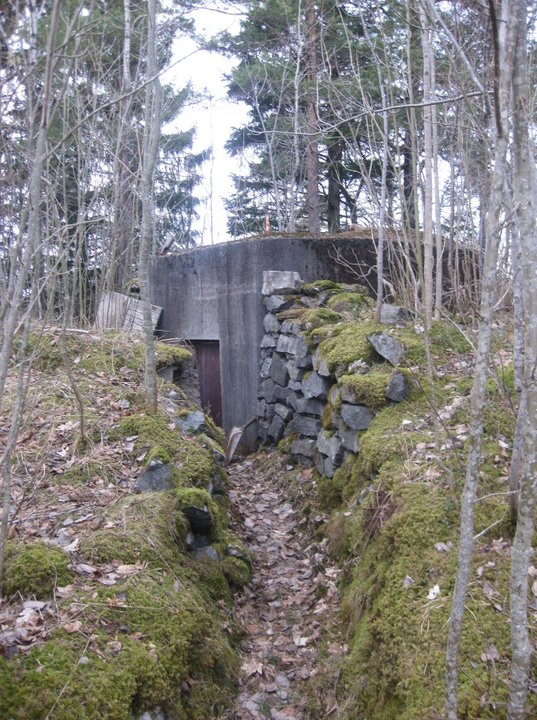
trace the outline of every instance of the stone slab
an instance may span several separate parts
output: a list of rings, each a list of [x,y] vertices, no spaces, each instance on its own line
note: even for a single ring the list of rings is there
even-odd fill
[[[290,292],[296,292],[302,289],[303,283],[298,272],[288,271],[269,270],[263,272],[263,279],[262,294],[265,296]]]

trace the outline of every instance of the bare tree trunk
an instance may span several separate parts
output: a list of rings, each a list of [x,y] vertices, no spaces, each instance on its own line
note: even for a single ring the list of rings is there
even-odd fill
[[[524,330],[524,367],[521,406],[517,421],[523,425],[520,429],[522,452],[517,523],[511,558],[510,607],[512,659],[508,716],[509,720],[523,720],[526,716],[526,702],[532,649],[528,629],[528,571],[532,553],[532,543],[537,495],[537,378],[534,373],[537,362],[537,214],[535,205],[537,189],[534,148],[529,135],[531,103],[528,70],[527,45],[527,0],[514,0],[510,5],[517,31],[517,38],[513,76],[514,123],[513,175],[514,197],[517,214],[521,253],[523,326]]]
[[[306,36],[307,80],[308,84],[307,99],[307,146],[306,169],[306,196],[308,231],[314,234],[320,233],[320,207],[318,183],[319,177],[317,103],[317,38],[314,0],[306,0],[305,20],[306,28]]]
[[[121,88],[122,99],[119,103],[118,114],[118,132],[114,163],[113,233],[112,264],[110,275],[110,287],[119,291],[123,290],[128,279],[129,257],[133,240],[135,201],[134,185],[135,167],[131,122],[132,92],[131,63],[131,36],[132,32],[131,13],[131,0],[123,0],[124,15],[123,20],[123,46]]]
[[[425,324],[428,330],[431,326],[433,317],[433,127],[432,107],[430,104],[432,100],[432,62],[431,31],[429,25],[429,21],[421,2],[419,8],[423,63],[423,100],[426,105],[423,110],[424,156],[423,214],[424,220],[423,240],[424,250],[423,275],[423,297]]]
[[[157,74],[156,33],[157,14],[156,9],[157,0],[147,0],[148,16],[148,76],[156,78],[146,86],[143,147],[141,186],[142,218],[139,263],[139,273],[141,297],[143,304],[143,323],[146,354],[145,361],[145,381],[147,398],[151,412],[157,412],[157,383],[153,324],[150,299],[149,260],[155,225],[153,183],[161,129],[162,90]]]
[[[493,21],[493,33],[501,32],[497,62],[496,92],[495,159],[491,185],[491,195],[487,214],[486,239],[480,312],[481,317],[474,380],[471,397],[470,440],[461,506],[460,533],[457,572],[451,610],[446,654],[445,703],[447,720],[457,720],[458,714],[457,706],[458,663],[465,603],[473,553],[474,508],[477,491],[483,429],[483,409],[485,403],[492,320],[496,287],[498,250],[501,230],[500,214],[503,200],[508,142],[508,114],[515,41],[514,22],[507,11],[500,24]]]
[[[51,13],[50,27],[47,42],[47,53],[41,103],[41,116],[35,146],[32,150],[33,159],[29,183],[29,195],[28,228],[20,263],[17,269],[13,269],[12,273],[17,273],[3,325],[2,345],[0,351],[0,410],[2,405],[5,383],[22,301],[30,270],[31,262],[39,246],[42,176],[49,125],[49,117],[52,100],[51,95],[53,69],[56,61],[55,51],[55,39],[58,26],[61,4],[60,0],[55,0]]]

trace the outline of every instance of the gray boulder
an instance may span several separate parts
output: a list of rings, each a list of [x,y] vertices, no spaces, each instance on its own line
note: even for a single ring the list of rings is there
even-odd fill
[[[404,355],[404,347],[401,342],[385,333],[381,333],[367,337],[370,343],[378,354],[389,362],[394,366],[399,365]]]
[[[167,491],[173,488],[172,477],[172,465],[169,463],[164,464],[158,461],[154,461],[149,466],[135,482],[132,489],[133,493],[138,494],[146,492],[158,492]]]
[[[178,428],[183,432],[187,434],[193,435],[207,432],[207,427],[205,415],[202,411],[194,411],[183,417],[176,417],[175,422]]]
[[[302,382],[302,392],[306,398],[314,398],[322,400],[326,400],[331,383],[325,378],[321,377],[318,373],[314,371],[306,378]]]
[[[297,413],[304,415],[312,415],[318,417],[322,416],[325,406],[323,402],[312,398],[299,397],[295,396],[291,401],[291,404]]]
[[[280,323],[273,313],[267,313],[264,318],[263,323],[264,329],[266,333],[275,333],[279,332],[280,328]]]
[[[402,307],[386,303],[382,303],[381,312],[380,323],[387,324],[403,323],[413,319],[413,313],[407,309]]]
[[[266,379],[261,382],[259,390],[258,396],[263,399],[268,403],[272,403],[276,402],[275,390],[276,386],[274,382],[270,379]]]
[[[268,312],[274,313],[278,311],[282,311],[291,307],[293,303],[293,300],[279,295],[271,295],[264,298],[264,304]]]
[[[265,296],[272,295],[276,293],[298,292],[302,287],[303,283],[298,272],[290,271],[272,271],[263,271],[263,279],[262,294]]]
[[[218,552],[214,546],[210,545],[206,545],[206,546],[198,548],[194,551],[193,555],[196,560],[200,561],[204,561],[219,562],[220,558]]]
[[[274,355],[272,361],[270,369],[270,376],[274,382],[281,386],[285,386],[287,384],[289,376],[287,364],[277,355]]]
[[[307,437],[314,437],[316,438],[322,426],[321,421],[317,418],[299,415],[295,415],[289,426],[293,431]]]
[[[275,413],[281,417],[285,421],[289,420],[293,413],[291,409],[288,406],[281,403],[277,403],[274,407]]]
[[[342,464],[344,456],[344,449],[341,441],[337,435],[330,436],[324,429],[318,435],[316,443],[316,447],[318,451],[330,459],[332,466],[336,467]]]
[[[307,439],[303,438],[298,440],[293,441],[291,445],[291,455],[299,455],[308,458],[312,458],[314,453],[315,445],[315,440],[311,439]]]
[[[364,430],[368,428],[374,416],[372,411],[367,407],[360,405],[352,405],[343,403],[341,407],[341,416],[346,425],[353,430]]]
[[[275,335],[271,334],[265,334],[261,342],[260,348],[265,349],[272,348],[276,347],[277,341]]]
[[[267,436],[277,443],[283,436],[285,425],[284,421],[279,415],[275,414],[269,427],[267,432]]]
[[[288,319],[284,320],[281,326],[281,332],[285,334],[294,335],[299,335],[301,332],[300,324],[295,320]]]
[[[332,374],[328,367],[327,361],[322,358],[318,347],[312,358],[312,364],[315,371],[320,375],[324,377],[328,377]]]
[[[260,376],[262,379],[266,379],[270,376],[270,372],[272,361],[270,357],[265,357],[262,361],[260,369]]]
[[[409,390],[409,386],[405,377],[402,372],[394,372],[390,381],[385,391],[385,397],[394,402],[401,402],[408,396]]]
[[[355,454],[359,453],[359,436],[356,430],[349,429],[345,427],[343,423],[341,423],[338,431],[338,435],[344,448],[349,451]]]

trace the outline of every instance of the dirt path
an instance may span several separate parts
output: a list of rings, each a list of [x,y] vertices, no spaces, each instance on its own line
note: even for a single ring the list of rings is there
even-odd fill
[[[228,470],[231,485],[230,492],[235,520],[234,530],[243,536],[250,548],[254,562],[253,581],[236,600],[236,615],[246,635],[242,643],[242,675],[236,705],[228,716],[228,720],[249,720],[260,718],[276,720],[303,720],[306,716],[305,682],[319,671],[319,644],[322,639],[327,655],[343,652],[342,647],[321,636],[321,628],[326,620],[333,617],[338,608],[339,596],[336,586],[339,569],[326,560],[325,543],[314,542],[301,528],[300,517],[290,503],[291,488],[282,481],[287,469],[281,460],[268,462],[258,458],[233,465]],[[311,471],[294,474],[299,484],[309,482]],[[327,687],[328,705],[330,692]]]

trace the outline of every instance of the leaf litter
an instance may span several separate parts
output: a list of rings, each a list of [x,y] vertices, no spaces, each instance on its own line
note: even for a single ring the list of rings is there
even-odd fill
[[[260,455],[229,467],[230,497],[233,504],[232,517],[236,519],[233,530],[247,541],[253,557],[253,580],[235,599],[235,618],[244,634],[241,644],[242,672],[236,704],[226,716],[226,720],[303,720],[306,716],[306,693],[308,681],[320,672],[319,650],[326,634],[321,630],[337,616],[340,599],[337,584],[340,571],[327,557],[326,541],[314,542],[302,526],[300,515],[290,501],[292,483],[311,472],[298,469],[290,472],[283,459],[274,453],[269,457]],[[331,642],[327,647],[330,658],[343,655],[348,650],[343,643]]]

